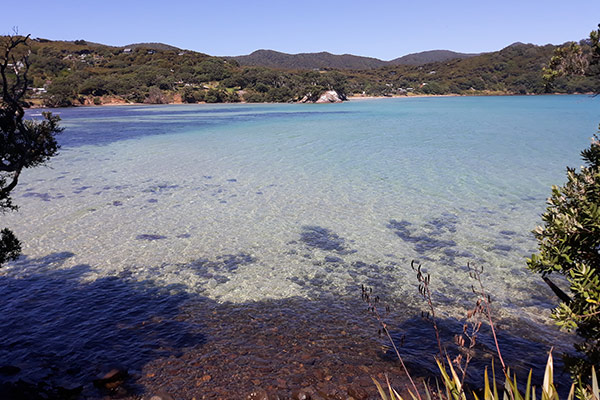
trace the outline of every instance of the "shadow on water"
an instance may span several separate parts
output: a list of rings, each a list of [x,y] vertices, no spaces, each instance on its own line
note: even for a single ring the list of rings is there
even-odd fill
[[[189,131],[191,125],[199,132],[203,129],[230,125],[237,123],[246,123],[254,121],[275,120],[281,119],[288,120],[311,119],[329,117],[335,114],[352,114],[347,110],[319,110],[303,111],[299,108],[277,107],[260,107],[240,105],[236,106],[208,106],[200,105],[183,107],[179,106],[147,106],[122,107],[82,108],[50,109],[53,113],[60,114],[65,123],[71,125],[64,133],[58,136],[59,143],[63,148],[76,147],[87,145],[106,145],[120,141],[152,136],[177,134]],[[95,120],[99,123],[89,123],[90,119]]]
[[[19,277],[0,276],[0,325],[2,332],[0,344],[0,366],[16,366],[20,371],[13,368],[9,377],[0,375],[5,391],[11,389],[5,382],[20,379],[30,382],[44,382],[51,387],[76,387],[82,385],[88,389],[91,380],[115,367],[121,367],[135,373],[151,360],[164,356],[181,354],[182,348],[201,345],[206,341],[201,326],[179,318],[180,308],[191,296],[175,287],[156,287],[150,282],[139,282],[123,277],[115,276],[86,281],[84,277],[93,270],[87,264],[61,269],[61,265],[75,254],[63,252],[36,259],[21,259],[18,263],[27,265]],[[9,393],[4,393],[3,399],[9,398]]]
[[[27,398],[10,395],[18,379],[42,386],[46,398],[64,398],[54,388],[83,387],[83,397],[94,398],[101,396],[90,381],[116,366],[126,368],[132,376],[126,383],[131,396],[147,395],[162,389],[180,399],[203,395],[207,398],[229,398],[235,393],[244,397],[257,388],[289,399],[293,390],[304,388],[325,398],[353,397],[357,399],[377,395],[370,376],[385,380],[384,373],[389,374],[395,387],[404,388],[407,381],[397,361],[381,348],[387,345],[385,338],[377,336],[378,324],[367,312],[367,305],[360,300],[360,282],[368,282],[369,274],[357,276],[356,297],[338,296],[311,280],[305,284],[314,290],[310,297],[221,304],[198,294],[188,293],[176,286],[158,286],[150,281],[136,281],[125,274],[94,279],[95,270],[88,265],[63,266],[75,254],[64,251],[36,259],[23,259],[0,277],[0,324],[3,339],[0,343],[0,366],[15,366],[21,370],[0,369],[0,399]],[[393,303],[388,325],[395,326],[394,337],[414,376],[438,376],[433,359],[437,347],[433,330],[428,322],[416,317],[419,312],[399,300]],[[534,382],[540,382],[548,346],[517,337],[508,328],[499,335],[506,362],[524,378],[528,369],[534,366]],[[348,249],[347,243],[335,233],[319,227],[305,227],[299,244],[343,256]],[[214,261],[200,259],[192,264],[197,273],[221,274],[252,266],[255,260],[251,255],[241,253],[221,256]],[[469,382],[478,387],[482,378],[476,374],[489,364],[494,348],[488,333],[483,327]],[[448,319],[439,322],[445,342],[452,356],[454,334],[462,332],[462,323]],[[562,390],[568,377],[556,376]],[[340,262],[326,263],[340,267],[350,267]],[[375,268],[364,264],[359,270]],[[373,272],[379,274],[387,271],[380,268]]]
[[[242,399],[258,387],[289,399],[293,390],[304,388],[312,393],[329,393],[324,398],[336,398],[353,393],[360,398],[375,394],[375,389],[369,377],[371,373],[382,376],[389,372],[395,385],[404,386],[399,366],[379,357],[375,326],[362,309],[360,299],[338,299],[326,293],[317,293],[314,300],[291,298],[232,304],[221,304],[197,294],[186,293],[176,286],[158,287],[149,281],[138,282],[125,275],[94,278],[94,269],[87,265],[64,266],[75,254],[65,251],[36,259],[21,259],[0,277],[0,324],[4,340],[0,343],[0,369],[0,399],[28,399],[32,398],[63,399],[70,389],[82,387],[83,398],[100,398],[107,393],[94,388],[92,380],[115,367],[125,368],[131,376],[126,382],[128,399],[164,390],[177,398],[230,398],[237,394]],[[251,256],[242,253],[218,257],[216,262],[197,261],[195,267],[222,270],[250,265],[254,260]]]

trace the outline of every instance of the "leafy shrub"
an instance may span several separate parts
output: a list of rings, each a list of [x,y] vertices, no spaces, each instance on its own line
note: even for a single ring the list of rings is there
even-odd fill
[[[527,263],[532,271],[540,273],[548,281],[547,275],[555,273],[565,276],[570,285],[570,296],[562,294],[562,300],[559,305],[553,312],[553,317],[559,325],[569,330],[575,330],[585,341],[576,345],[576,349],[581,353],[581,357],[568,357],[567,362],[573,375],[578,379],[582,379],[593,365],[600,365],[600,142],[595,135],[589,148],[581,152],[585,164],[579,172],[572,168],[567,168],[567,182],[563,187],[553,186],[547,209],[542,218],[544,225],[535,229],[534,233],[539,244],[539,254],[533,254]]]

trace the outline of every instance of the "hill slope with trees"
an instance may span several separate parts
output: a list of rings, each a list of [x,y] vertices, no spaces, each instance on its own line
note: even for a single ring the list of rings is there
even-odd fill
[[[387,65],[387,62],[376,58],[364,57],[347,54],[337,55],[326,52],[290,54],[269,50],[258,50],[248,55],[232,57],[231,58],[243,66],[259,66],[271,68],[286,69],[367,69],[378,68]]]
[[[420,65],[387,65],[376,68],[364,66],[350,70],[344,69],[281,69],[240,65],[235,59],[215,57],[205,54],[152,43],[115,47],[80,40],[71,42],[34,39],[29,41],[31,66],[28,77],[31,81],[27,99],[35,104],[55,107],[60,106],[122,102],[140,103],[197,102],[273,102],[314,101],[326,90],[335,90],[343,97],[351,94],[382,96],[419,94],[535,94],[544,93],[545,87],[539,72],[549,61],[556,47],[552,45],[542,46],[515,44],[496,52]],[[553,90],[561,93],[590,92],[597,84],[598,77],[572,76],[559,78],[555,83]],[[348,56],[351,60],[362,63],[372,59]],[[270,54],[278,58],[282,53]]]
[[[410,54],[388,61],[381,60],[376,58],[358,56],[349,54],[337,55],[326,52],[290,54],[269,50],[258,50],[248,55],[230,57],[226,57],[236,60],[241,66],[258,66],[281,69],[330,69],[351,70],[374,69],[390,65],[421,65],[429,63],[440,62],[446,61],[452,59],[459,59],[468,58],[478,54],[473,54],[459,53],[446,50],[433,50]]]
[[[389,61],[388,64],[395,65],[421,65],[431,63],[448,61],[454,59],[463,59],[479,55],[480,54],[461,53],[445,50],[430,50],[406,55]]]

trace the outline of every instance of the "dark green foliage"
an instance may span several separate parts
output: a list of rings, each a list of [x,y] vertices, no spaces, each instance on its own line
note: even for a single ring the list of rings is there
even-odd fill
[[[122,49],[127,48],[134,49],[141,48],[149,50],[167,50],[180,51],[182,50],[174,46],[169,45],[162,43],[152,42],[148,42],[146,43],[140,43],[130,44],[122,47],[124,48]]]
[[[553,317],[559,325],[569,330],[575,330],[585,340],[575,345],[580,355],[566,357],[567,364],[582,391],[592,366],[600,367],[600,142],[595,135],[590,146],[581,153],[585,165],[578,171],[572,168],[567,168],[567,183],[561,187],[553,186],[547,209],[542,218],[544,225],[535,229],[534,234],[539,244],[539,254],[534,254],[528,261],[528,268],[542,275],[549,284],[547,276],[556,273],[565,276],[570,286],[570,295],[558,292],[561,301],[553,313]],[[568,76],[587,77],[598,80],[600,74],[594,69],[600,55],[599,30],[590,33],[590,41],[582,46],[575,43],[569,43],[564,47],[556,50],[548,68],[544,68],[544,77],[549,86],[555,86],[560,80]],[[600,90],[600,86],[596,86],[596,91]]]
[[[67,77],[58,77],[53,80],[51,85],[50,85],[44,98],[44,105],[50,107],[64,107],[73,105],[77,94],[76,86],[74,80]]]
[[[397,65],[420,65],[429,64],[437,62],[443,62],[455,59],[462,59],[472,57],[479,54],[460,53],[447,50],[430,50],[406,55],[392,60],[387,63]]]
[[[181,93],[182,101],[185,103],[196,103],[204,101],[204,91],[194,88],[190,86],[186,86]]]
[[[327,52],[313,53],[290,54],[269,50],[258,50],[248,55],[232,57],[231,59],[237,61],[240,65],[284,69],[323,69],[327,68],[342,69],[370,69],[385,66],[387,62],[375,58],[355,56],[347,54],[341,55],[335,55]]]
[[[240,101],[236,93],[221,89],[212,88],[204,93],[204,101],[207,103],[235,102]]]
[[[267,102],[266,97],[264,93],[261,93],[252,91],[248,91],[244,93],[243,97],[246,102],[251,103],[256,103]]]
[[[266,102],[289,102],[294,100],[294,93],[290,88],[286,87],[271,88],[267,91],[266,96]]]
[[[319,80],[317,78],[317,85],[323,86],[328,90],[334,90],[339,94],[342,99],[346,99],[347,85],[347,77],[340,72],[336,71],[332,71],[324,74],[320,74]]]
[[[0,231],[0,266],[9,261],[14,260],[18,258],[21,252],[21,244],[14,234],[7,228],[5,228]]]
[[[217,103],[222,102],[223,98],[223,92],[217,89],[210,89],[205,93],[204,97],[204,101],[208,103]]]
[[[435,81],[434,81],[422,86],[421,91],[422,92],[426,94],[437,95],[443,94],[449,92],[449,89],[447,85],[444,85],[439,83]]]
[[[576,376],[588,374],[590,365],[600,365],[600,186],[600,143],[596,136],[590,147],[581,153],[586,165],[579,172],[571,168],[567,169],[567,183],[561,187],[554,186],[547,210],[542,217],[544,225],[535,229],[534,233],[539,243],[540,251],[528,260],[528,268],[545,276],[556,273],[566,276],[570,286],[570,300],[561,302],[552,314],[559,325],[570,330],[575,330],[585,341],[575,347],[583,354],[580,358],[569,358],[572,371]]]
[[[201,62],[195,69],[196,77],[200,82],[220,81],[230,77],[231,73],[229,72],[228,67],[224,61],[220,59],[215,58],[211,58]]]
[[[0,102],[0,213],[16,210],[16,206],[12,203],[11,192],[17,185],[22,170],[43,164],[56,154],[59,147],[54,136],[63,130],[58,125],[60,118],[50,113],[43,113],[43,121],[24,120],[23,98],[25,94],[29,83],[28,74],[29,69],[28,48],[28,37],[15,36],[1,37],[0,44],[0,88],[2,95]],[[0,233],[0,265],[7,261],[17,258],[21,250],[20,242],[9,229],[5,228]]]
[[[600,93],[600,23],[598,29],[591,32],[589,40],[584,40],[579,43],[572,42],[566,43],[563,47],[556,48],[548,66],[542,70],[547,92],[553,90],[567,79],[578,78],[580,81],[579,86],[583,82],[587,83],[589,92]]]

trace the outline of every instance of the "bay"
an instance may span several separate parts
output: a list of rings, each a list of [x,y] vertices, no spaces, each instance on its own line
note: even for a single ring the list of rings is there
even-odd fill
[[[46,167],[26,171],[14,193],[20,212],[4,215],[1,220],[24,242],[23,257],[0,270],[4,282],[28,282],[52,304],[53,283],[64,279],[75,285],[93,285],[113,278],[174,296],[199,297],[217,304],[234,304],[237,308],[260,302],[306,299],[306,305],[323,298],[350,301],[360,297],[361,284],[370,287],[397,309],[410,310],[396,316],[407,321],[423,307],[410,261],[414,260],[432,275],[433,299],[440,313],[449,321],[460,320],[473,301],[468,265],[484,267],[483,282],[494,301],[495,316],[514,334],[567,351],[573,340],[554,329],[548,316],[557,300],[539,277],[527,272],[525,258],[537,249],[531,230],[539,223],[551,185],[565,182],[565,166],[580,166],[579,152],[587,146],[599,123],[598,99],[587,96],[520,96],[374,99],[325,105],[269,104],[133,106],[58,109],[65,131],[60,135],[61,151]],[[23,287],[4,285],[1,290],[13,306],[31,300]],[[5,302],[2,313],[8,324],[16,316]],[[41,110],[29,110],[28,115],[37,119]],[[64,309],[70,303],[63,298],[56,301]],[[37,318],[40,310],[23,311]],[[140,321],[150,317],[140,308]]]

